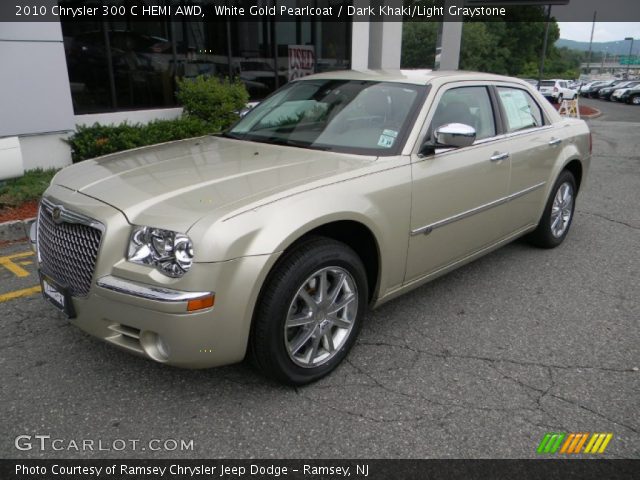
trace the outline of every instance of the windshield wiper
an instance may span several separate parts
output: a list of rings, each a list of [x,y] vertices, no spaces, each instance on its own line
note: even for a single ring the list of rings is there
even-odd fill
[[[296,147],[324,151],[329,151],[333,149],[328,146],[316,146],[309,142],[289,139],[277,136],[264,137],[260,136],[248,136],[246,133],[241,135],[231,133],[227,131],[217,134],[213,134],[213,135],[222,137],[259,143]]]
[[[281,137],[277,136],[265,137],[248,137],[246,136],[241,139],[259,143],[263,143],[276,145],[289,146],[303,148],[326,151],[331,150],[331,147],[318,146],[311,144],[313,143],[298,140],[294,140]]]
[[[220,136],[225,138],[238,139],[238,140],[242,139],[242,136],[240,135],[234,134],[228,131],[223,132],[215,134],[211,134],[214,136]]]

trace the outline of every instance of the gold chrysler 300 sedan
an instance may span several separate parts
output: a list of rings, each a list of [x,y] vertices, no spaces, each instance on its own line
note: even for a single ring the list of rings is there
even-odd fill
[[[555,247],[564,240],[571,224],[577,195],[590,165],[591,141],[589,130],[582,120],[563,118],[528,84],[518,79],[477,73],[413,71],[379,72],[328,72],[291,82],[269,97],[222,134],[146,147],[79,163],[59,172],[43,197],[32,239],[37,251],[44,296],[86,332],[123,349],[169,365],[193,368],[212,367],[240,361],[249,353],[263,372],[290,385],[314,381],[338,366],[354,343],[368,307],[375,307],[523,235],[540,247]]]

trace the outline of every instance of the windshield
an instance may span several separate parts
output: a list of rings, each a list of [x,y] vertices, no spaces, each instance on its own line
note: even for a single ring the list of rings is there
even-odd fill
[[[556,81],[541,81],[540,84],[542,86],[555,86]]]
[[[426,87],[410,84],[346,80],[301,80],[286,85],[252,110],[228,131],[224,136],[259,142],[370,155],[389,155],[396,154],[404,139],[409,122]]]

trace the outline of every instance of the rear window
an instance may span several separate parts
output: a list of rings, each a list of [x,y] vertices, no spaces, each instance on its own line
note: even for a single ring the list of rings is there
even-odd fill
[[[555,86],[555,81],[543,81],[539,84],[542,86]]]

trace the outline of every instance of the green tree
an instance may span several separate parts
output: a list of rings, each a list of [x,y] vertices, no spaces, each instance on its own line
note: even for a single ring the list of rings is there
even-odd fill
[[[546,25],[546,17],[544,9],[530,6],[513,10],[508,21],[498,18],[485,22],[464,22],[460,56],[460,68],[515,76],[527,72],[528,76],[537,76],[537,67],[541,53]],[[436,22],[416,22],[404,22],[401,64],[403,68],[433,68],[437,35],[440,24]],[[560,70],[564,72],[573,68],[565,55],[558,56],[554,44],[559,37],[559,27],[553,18],[549,25],[547,53],[550,62],[559,62],[567,67],[554,66],[553,71]],[[420,0],[421,4],[434,4],[439,2],[425,0]]]
[[[403,26],[401,65],[404,68],[433,68],[435,57],[435,53],[438,22],[405,22]]]

